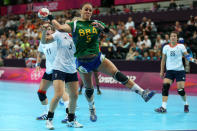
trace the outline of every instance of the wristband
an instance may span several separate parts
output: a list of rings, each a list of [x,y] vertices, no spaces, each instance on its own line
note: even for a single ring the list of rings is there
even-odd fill
[[[195,61],[192,57],[191,55],[187,55],[185,56],[188,61],[193,62]]]
[[[54,16],[50,14],[50,15],[47,16],[47,17],[51,22],[54,18]]]

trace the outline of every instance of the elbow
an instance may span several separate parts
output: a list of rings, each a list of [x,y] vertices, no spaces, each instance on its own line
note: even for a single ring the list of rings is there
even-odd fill
[[[62,25],[59,25],[55,28],[60,32],[65,32],[64,27],[63,29]]]

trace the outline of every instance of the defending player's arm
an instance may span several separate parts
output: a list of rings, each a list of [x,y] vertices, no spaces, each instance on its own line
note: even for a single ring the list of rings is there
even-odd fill
[[[161,64],[160,69],[160,77],[163,78],[164,78],[164,73],[166,60],[166,55],[164,54],[162,54]]]
[[[42,56],[43,53],[38,51],[37,54],[37,59],[35,67],[36,67],[36,72],[37,72],[41,69],[40,64],[41,66]]]
[[[71,28],[68,24],[65,23],[64,25],[61,25],[58,21],[54,19],[54,18],[51,14],[47,16],[49,17],[48,18],[57,30],[61,32],[66,32],[71,33],[72,29]]]
[[[197,59],[193,58],[190,54],[187,53],[189,52],[185,52],[183,53],[185,58],[189,61],[194,63],[197,64]]]
[[[49,28],[53,28],[48,25],[50,24],[44,24],[42,27],[42,35],[41,42],[45,44],[49,43],[53,41],[54,41],[53,36],[51,35],[47,35],[47,29]]]

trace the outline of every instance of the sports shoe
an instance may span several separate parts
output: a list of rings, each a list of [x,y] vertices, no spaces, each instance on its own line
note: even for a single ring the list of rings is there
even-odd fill
[[[97,90],[97,95],[101,95],[101,91],[99,90]]]
[[[36,118],[36,120],[47,120],[47,114],[44,114]]]
[[[162,107],[158,107],[160,108],[155,109],[155,112],[162,113],[166,113],[168,111],[164,108]]]
[[[65,119],[64,119],[60,122],[64,123],[68,123],[68,114],[67,113]],[[75,116],[75,120],[77,117],[78,116]]]
[[[97,121],[96,110],[94,107],[93,109],[89,109],[90,111],[90,119],[92,122],[96,122]]]
[[[66,116],[65,119],[64,119],[60,122],[64,123],[68,123],[68,116]]]
[[[189,112],[189,105],[184,105],[184,112],[187,113]]]
[[[83,128],[83,125],[78,122],[75,120],[74,121],[68,122],[67,121],[67,126],[70,127],[79,128]]]
[[[53,125],[53,122],[49,120],[48,121],[47,119],[46,124],[47,129],[52,130],[54,130],[55,129]]]
[[[147,89],[145,90],[144,90],[142,94],[142,98],[143,98],[145,102],[147,102],[154,96],[156,92],[154,91],[150,91]]]

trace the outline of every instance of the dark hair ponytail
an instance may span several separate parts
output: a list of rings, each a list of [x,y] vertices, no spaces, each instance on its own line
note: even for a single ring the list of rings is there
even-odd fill
[[[86,4],[92,5],[91,6],[93,7],[92,3],[88,2],[84,2],[80,7],[81,10]]]

